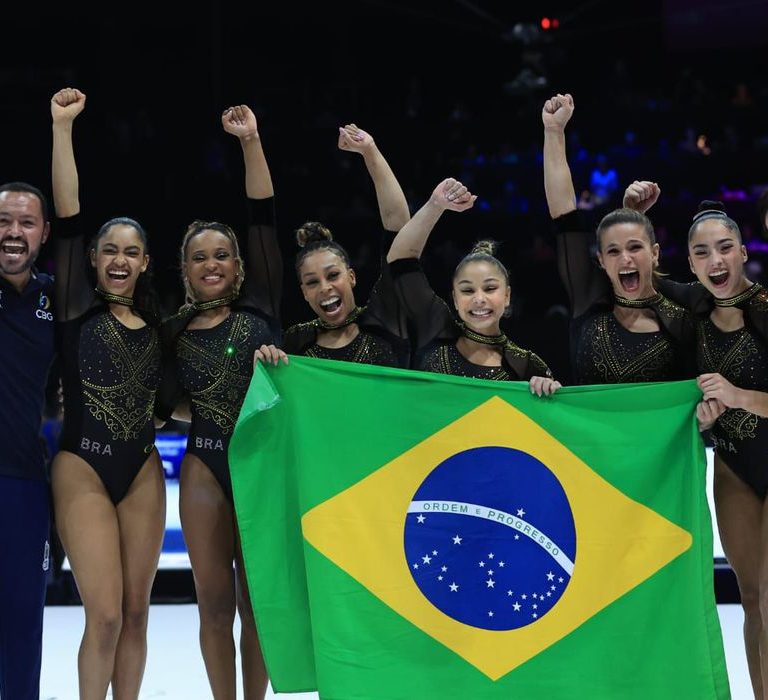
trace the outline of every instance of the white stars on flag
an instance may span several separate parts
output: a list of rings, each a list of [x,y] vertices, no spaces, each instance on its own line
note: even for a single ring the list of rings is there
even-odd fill
[[[425,516],[421,514],[420,513],[417,517],[417,521],[419,524],[423,524],[425,521]]]

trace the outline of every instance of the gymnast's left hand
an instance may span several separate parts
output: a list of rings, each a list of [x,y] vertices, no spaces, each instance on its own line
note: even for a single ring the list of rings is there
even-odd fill
[[[708,373],[697,376],[697,383],[703,394],[703,400],[718,399],[726,408],[741,408],[740,404],[742,396],[742,390],[736,387],[719,373]]]
[[[272,344],[268,345],[264,344],[254,352],[254,368],[258,363],[271,364],[276,366],[282,361],[285,365],[289,364],[289,360],[287,354],[281,349]]]
[[[562,386],[560,382],[550,377],[534,376],[529,381],[529,386],[531,393],[540,397],[545,396],[550,396],[556,392]]]

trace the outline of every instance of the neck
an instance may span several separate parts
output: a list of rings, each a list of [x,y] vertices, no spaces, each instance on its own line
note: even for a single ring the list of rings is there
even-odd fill
[[[119,319],[124,319],[130,317],[134,315],[132,308],[123,304],[117,303],[108,303],[108,306],[110,313]]]
[[[222,320],[228,316],[230,312],[230,306],[226,305],[222,305],[198,311],[196,315],[199,319],[205,319],[215,325],[215,322]]]
[[[502,344],[492,344],[485,342],[480,342],[464,335],[457,340],[457,346],[465,357],[470,357],[482,354],[490,356],[498,354],[502,352]]]
[[[194,301],[193,306],[199,315],[200,314],[210,311],[215,311],[222,308],[226,308],[226,314],[229,314],[229,307],[237,297],[237,293],[232,292],[224,296],[204,301]]]
[[[502,333],[498,324],[481,332],[474,329],[463,322],[460,324],[463,336],[474,343],[481,345],[503,345],[507,340],[506,336]]]
[[[719,298],[715,297],[715,307],[728,307],[737,305],[749,297],[750,293],[756,291],[752,282],[745,277],[742,277],[736,291],[732,296],[725,298]]]
[[[320,329],[318,333],[318,339],[323,338],[329,340],[340,340],[344,339],[353,340],[357,335],[359,331],[358,327],[356,323],[349,323],[349,324],[336,328]]]
[[[0,277],[6,280],[9,284],[15,288],[17,292],[22,292],[28,283],[31,277],[31,271],[28,269],[23,272],[16,274],[6,274],[0,273]]]

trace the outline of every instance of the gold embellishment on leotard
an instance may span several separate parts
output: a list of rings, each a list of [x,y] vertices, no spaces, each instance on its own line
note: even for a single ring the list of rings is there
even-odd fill
[[[153,417],[154,399],[157,385],[160,350],[156,332],[150,329],[132,339],[129,335],[137,332],[126,328],[108,312],[97,317],[92,332],[103,345],[117,380],[112,386],[98,383],[94,375],[100,373],[93,368],[84,368],[81,372],[84,404],[95,419],[103,423],[109,430],[113,440],[129,440],[137,438],[140,432]],[[89,350],[82,355],[88,358]]]
[[[237,293],[232,293],[223,297],[203,302],[194,302],[192,306],[197,311],[204,311],[223,306],[231,305],[239,296]]]
[[[385,346],[384,342],[368,333],[361,331],[350,343],[341,348],[325,348],[315,343],[307,348],[304,353],[307,356],[322,359],[340,360],[358,363],[384,365],[396,365],[396,359],[390,348]]]
[[[660,293],[656,293],[654,296],[638,299],[631,299],[618,295],[614,295],[614,303],[619,306],[630,308],[649,308],[659,303],[663,298]]]
[[[356,306],[350,313],[345,320],[338,324],[330,324],[318,318],[310,322],[312,324],[323,330],[334,330],[346,327],[357,320],[358,317],[364,312],[365,307]]]
[[[719,424],[731,439],[738,439],[755,438],[758,424],[758,417],[754,414],[741,409],[727,409],[718,419]]]
[[[230,435],[237,421],[244,396],[251,379],[253,358],[241,349],[250,347],[249,342],[254,332],[252,315],[243,313],[234,313],[221,323],[229,325],[223,345],[219,335],[213,334],[207,344],[205,336],[192,331],[185,331],[180,337],[178,343],[178,357],[180,362],[188,364],[190,368],[210,381],[205,388],[190,390],[193,411],[202,418],[212,422],[220,428],[224,436]]]
[[[112,303],[130,307],[134,306],[134,299],[131,297],[110,293],[97,287],[96,286],[95,292],[101,299],[107,303]]]
[[[744,378],[745,366],[749,375],[749,362],[758,358],[760,352],[750,332],[745,327],[729,335],[732,339],[726,350],[717,342],[714,334],[720,332],[710,319],[705,319],[697,325],[699,336],[699,351],[705,368],[709,371],[719,373],[730,381],[740,381],[736,378]],[[718,420],[718,424],[723,428],[730,438],[744,439],[756,437],[756,431],[759,421],[756,415],[741,409],[728,408]],[[749,377],[753,380],[757,379],[759,383],[764,383],[764,378]]]
[[[454,344],[444,344],[432,351],[426,359],[424,369],[428,371],[450,375],[504,381],[512,379],[504,366],[485,366],[475,365],[464,358]],[[524,355],[525,352],[518,348]]]
[[[620,325],[612,313],[605,313],[595,318],[595,330],[591,338],[591,356],[588,360],[602,379],[608,383],[655,381],[659,379],[661,369],[670,362],[673,350],[669,340],[661,333],[636,334],[640,339],[651,342],[645,349],[626,358],[619,358],[617,350],[620,345],[618,335]]]
[[[750,300],[761,291],[762,287],[756,283],[743,292],[728,298],[714,298],[715,305],[721,307],[733,307],[738,306]]]

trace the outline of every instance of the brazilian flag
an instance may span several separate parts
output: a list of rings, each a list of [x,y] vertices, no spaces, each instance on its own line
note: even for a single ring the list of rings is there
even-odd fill
[[[236,509],[252,603],[273,688],[278,692],[319,691],[321,698],[385,700],[442,699],[701,699],[730,697],[714,595],[711,525],[705,490],[705,453],[693,413],[700,394],[694,382],[564,388],[551,398],[532,397],[525,383],[487,381],[291,356],[289,366],[256,371],[231,442],[230,459]]]

